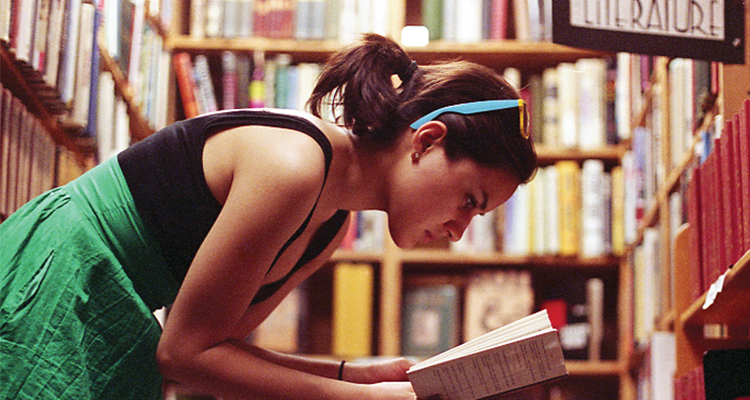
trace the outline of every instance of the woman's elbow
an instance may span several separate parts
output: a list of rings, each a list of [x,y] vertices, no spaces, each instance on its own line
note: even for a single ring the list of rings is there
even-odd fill
[[[189,358],[184,349],[180,349],[178,345],[167,343],[163,340],[158,343],[156,354],[156,361],[160,372],[165,379],[179,381],[179,371],[185,371],[185,366],[188,364],[187,359]]]

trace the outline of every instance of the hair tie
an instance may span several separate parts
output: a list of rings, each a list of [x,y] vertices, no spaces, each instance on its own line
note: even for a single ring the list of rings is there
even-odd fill
[[[398,75],[403,84],[404,83],[410,80],[414,73],[417,69],[418,66],[416,61],[412,60],[405,70],[401,73],[398,74]]]

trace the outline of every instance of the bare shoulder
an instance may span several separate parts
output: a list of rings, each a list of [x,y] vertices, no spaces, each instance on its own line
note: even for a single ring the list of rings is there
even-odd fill
[[[325,158],[319,144],[309,135],[292,129],[255,125],[233,128],[216,134],[207,140],[203,156],[204,171],[208,185],[218,200],[223,203],[226,199],[237,177],[242,177],[243,182],[250,185],[265,182],[276,182],[281,185],[301,185],[298,189],[320,189],[324,176]],[[336,141],[336,126],[300,112],[299,116],[308,120],[319,128],[332,142]]]

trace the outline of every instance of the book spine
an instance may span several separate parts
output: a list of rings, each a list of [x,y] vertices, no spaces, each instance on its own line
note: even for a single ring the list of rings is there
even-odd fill
[[[196,56],[194,64],[194,69],[196,84],[200,100],[198,103],[201,107],[201,113],[208,113],[217,111],[218,107],[212,78],[208,63],[208,59],[205,55],[201,54]]]
[[[195,97],[195,83],[192,62],[188,53],[182,52],[174,55],[174,67],[184,111],[186,118],[192,118],[199,115],[197,103],[197,99]]]
[[[742,199],[743,225],[744,223],[743,231],[744,235],[742,248],[746,251],[750,249],[750,99],[744,101],[743,106],[739,112],[739,126],[738,133],[740,146],[740,156],[741,186],[742,193],[739,197]]]
[[[368,264],[339,263],[334,267],[333,288],[333,354],[350,357],[362,357],[371,355],[372,337],[372,327],[374,270],[372,266]]]

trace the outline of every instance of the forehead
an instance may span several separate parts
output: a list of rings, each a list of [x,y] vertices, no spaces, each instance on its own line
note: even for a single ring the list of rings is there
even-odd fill
[[[468,190],[476,191],[476,195],[487,196],[487,210],[493,209],[505,202],[510,198],[520,183],[513,173],[504,168],[482,166],[472,160],[466,159],[460,162],[464,164],[459,170],[462,180],[463,185]]]

